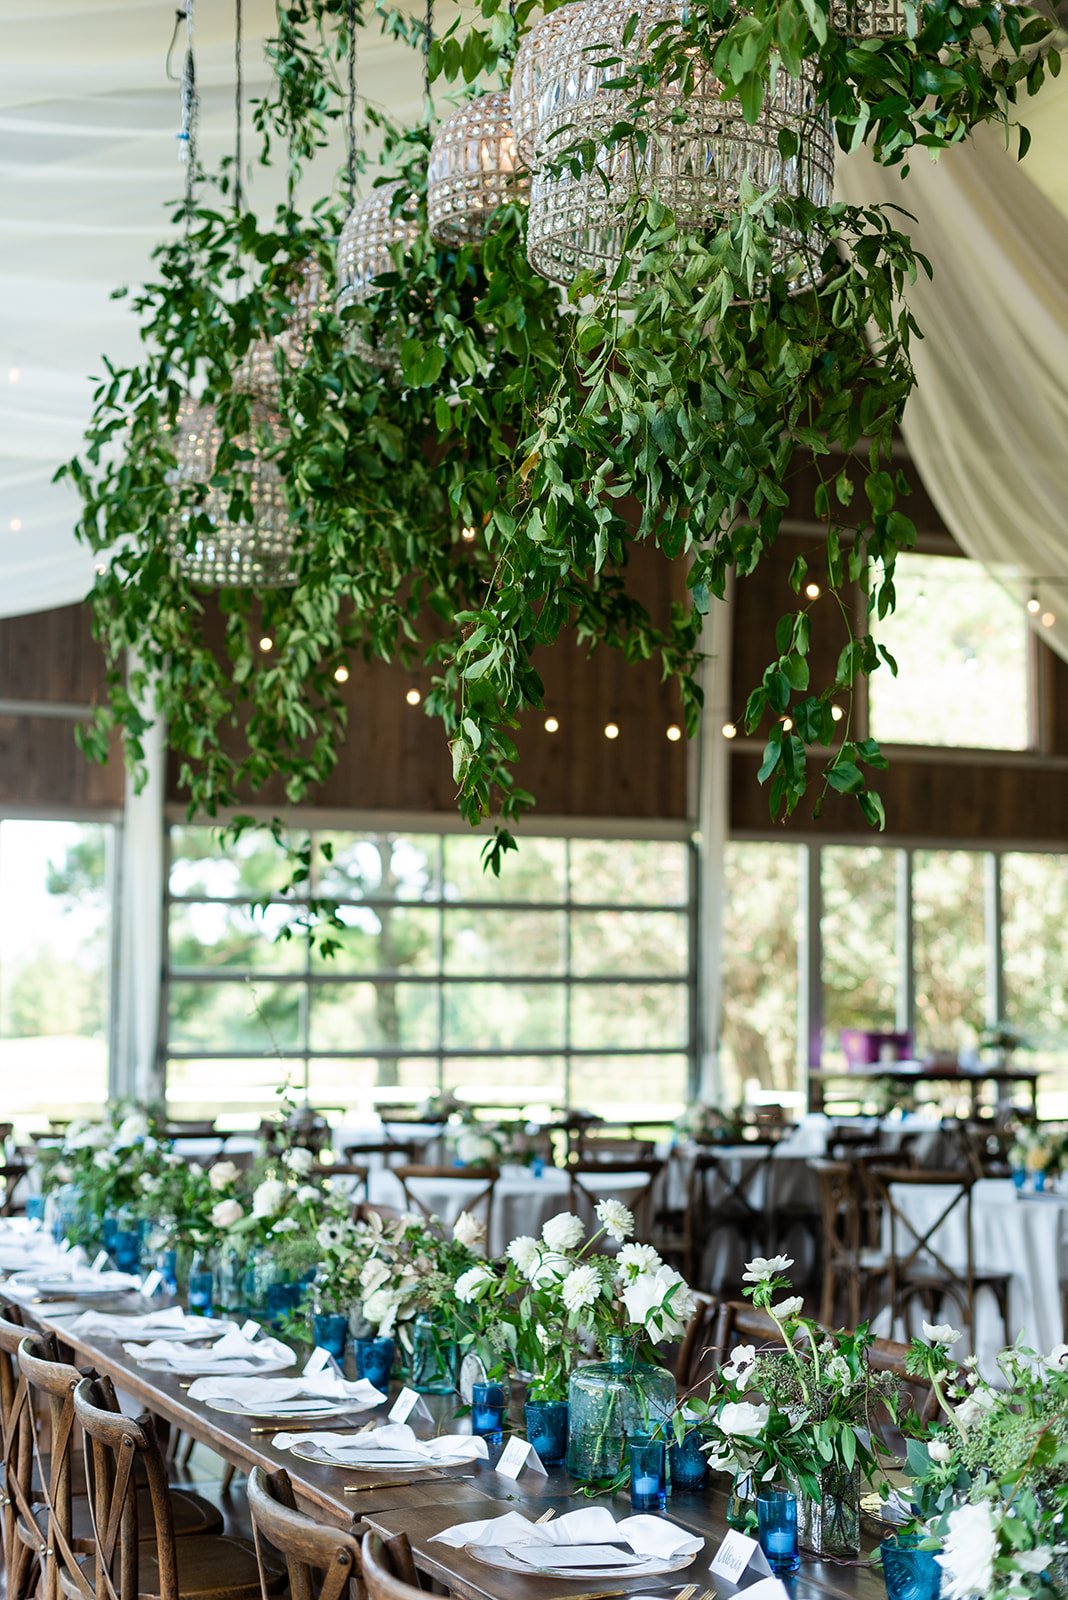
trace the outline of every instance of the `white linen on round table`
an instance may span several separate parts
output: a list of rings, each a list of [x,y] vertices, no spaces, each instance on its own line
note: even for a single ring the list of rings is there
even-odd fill
[[[538,1235],[546,1220],[569,1207],[569,1182],[567,1174],[558,1168],[547,1168],[537,1177],[526,1167],[505,1166],[495,1187],[488,1248],[491,1255],[501,1255],[511,1240],[520,1235]],[[410,1187],[449,1229],[461,1213],[486,1185],[483,1179],[428,1179],[411,1180]],[[602,1198],[613,1198],[630,1205],[649,1181],[646,1173],[629,1174],[608,1169],[603,1180],[595,1173],[583,1172],[582,1187]],[[406,1209],[407,1204],[399,1179],[390,1170],[378,1169],[368,1175],[370,1202]]]
[[[1011,1180],[985,1179],[976,1183],[972,1192],[974,1266],[977,1270],[1010,1274],[1008,1343],[1021,1336],[1025,1345],[1044,1354],[1065,1338],[1061,1285],[1068,1277],[1068,1196],[1019,1194]],[[892,1185],[895,1206],[922,1237],[948,1204],[949,1194],[943,1185]],[[992,1295],[979,1291],[975,1313],[975,1349],[984,1375],[995,1376],[994,1359],[1003,1342],[1000,1316]],[[964,1274],[967,1260],[966,1217],[962,1202],[931,1235],[932,1246],[951,1268]],[[906,1256],[914,1242],[901,1222],[897,1226],[897,1254]],[[947,1298],[943,1308],[946,1321],[960,1316]],[[889,1224],[886,1220],[884,1244],[889,1249]],[[903,1330],[897,1329],[894,1337],[903,1337]]]

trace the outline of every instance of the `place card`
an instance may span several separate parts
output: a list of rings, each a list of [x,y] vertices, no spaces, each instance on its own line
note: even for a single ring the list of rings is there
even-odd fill
[[[397,1423],[407,1422],[410,1417],[414,1415],[428,1421],[432,1421],[432,1414],[422,1397],[412,1388],[405,1386],[401,1390],[388,1415],[388,1420]]]
[[[757,1539],[745,1535],[732,1528],[725,1536],[710,1565],[711,1574],[737,1585],[744,1574],[770,1576],[770,1567]],[[756,1594],[756,1586],[746,1590],[747,1594]],[[770,1591],[765,1600],[772,1600]]]
[[[108,1260],[108,1253],[105,1249],[101,1249],[94,1258],[90,1266],[90,1271],[96,1273],[100,1273],[106,1265]]]
[[[745,1588],[743,1592],[746,1600],[790,1600],[790,1593],[780,1578],[768,1576],[761,1579],[756,1583]]]
[[[303,1375],[308,1376],[327,1371],[333,1371],[336,1375],[341,1376],[341,1370],[334,1356],[324,1347],[319,1346],[314,1349],[308,1359],[303,1370]]]
[[[513,1436],[505,1447],[494,1469],[503,1476],[515,1481],[524,1469],[530,1470],[534,1475],[547,1476],[546,1470],[533,1446],[529,1441]]]
[[[261,1327],[260,1323],[252,1318],[248,1318],[242,1325],[239,1331],[242,1337],[250,1341],[252,1341],[260,1331]]]
[[[144,1297],[151,1298],[158,1292],[163,1283],[162,1274],[154,1268],[145,1278],[141,1286],[141,1293]]]

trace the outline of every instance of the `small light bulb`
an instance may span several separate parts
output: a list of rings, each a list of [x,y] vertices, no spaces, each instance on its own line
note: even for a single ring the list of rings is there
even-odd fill
[[[805,595],[809,598],[813,600],[819,597],[821,590],[819,584],[814,581],[810,581],[805,587]]]
[[[728,722],[723,725],[721,732],[724,738],[729,739],[734,739],[737,734],[737,726],[732,722]]]
[[[550,716],[545,719],[544,726],[545,731],[550,734],[556,733],[559,729],[560,725],[558,719],[554,716]]]
[[[1052,626],[1056,619],[1055,613],[1051,611],[1047,611],[1042,614],[1040,621],[1043,626],[1048,628]]]
[[[19,382],[21,377],[21,370],[18,366],[13,366],[9,368],[8,377],[9,384],[15,384]]]
[[[336,682],[341,683],[347,682],[349,678],[349,671],[347,667],[343,665],[339,665],[335,670],[333,675]]]
[[[788,732],[793,729],[793,724],[792,719],[788,717],[784,717],[782,720],[782,727],[784,731]]]
[[[666,730],[666,737],[671,742],[679,742],[682,737],[682,730],[677,724],[670,724]]]
[[[1032,615],[1037,615],[1041,608],[1040,603],[1036,595],[1032,594],[1028,600],[1026,606],[1028,613]]]
[[[461,531],[461,537],[464,542],[473,542],[476,537],[476,530],[470,526],[465,526]]]
[[[10,531],[16,533],[21,531],[23,525],[21,519],[16,517],[11,519],[9,525]]]
[[[611,741],[617,739],[620,731],[618,725],[613,722],[609,722],[604,729],[604,736]]]
[[[267,653],[273,649],[273,640],[270,636],[264,635],[259,640],[259,647],[262,652]]]
[[[420,691],[415,688],[410,688],[406,694],[406,701],[408,705],[415,706],[419,704],[421,699]]]
[[[842,720],[844,716],[844,710],[838,705],[832,705],[831,709],[831,713],[833,721],[838,722]]]

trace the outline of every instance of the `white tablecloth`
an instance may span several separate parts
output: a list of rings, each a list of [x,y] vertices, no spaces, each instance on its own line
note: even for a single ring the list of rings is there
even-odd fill
[[[505,1166],[495,1187],[488,1253],[498,1256],[517,1235],[538,1235],[546,1219],[569,1208],[569,1182],[566,1173],[556,1168],[546,1168],[539,1177],[526,1168]],[[417,1179],[410,1187],[448,1228],[486,1184],[478,1179]],[[629,1205],[648,1182],[645,1173],[631,1175],[609,1170],[602,1183],[596,1174],[583,1173],[582,1187],[602,1198],[615,1198]],[[369,1200],[403,1209],[407,1206],[400,1182],[392,1171],[379,1169],[369,1173]]]
[[[1008,1343],[1021,1335],[1025,1344],[1043,1354],[1065,1338],[1061,1285],[1068,1277],[1068,1196],[1019,1194],[1010,1180],[988,1179],[976,1183],[972,1197],[975,1270],[1010,1273]],[[892,1191],[897,1207],[922,1237],[949,1202],[947,1189],[934,1185],[896,1185]],[[1000,1316],[992,1296],[982,1292],[977,1296],[975,1342],[981,1368],[989,1377],[994,1375],[993,1361],[1003,1342]],[[966,1268],[966,1217],[963,1205],[956,1207],[931,1237],[932,1245],[954,1272]],[[906,1254],[915,1242],[899,1222],[897,1254]],[[960,1319],[947,1299],[942,1320]]]

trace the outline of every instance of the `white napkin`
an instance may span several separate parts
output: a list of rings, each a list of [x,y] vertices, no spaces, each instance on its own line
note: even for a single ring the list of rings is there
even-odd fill
[[[339,1408],[362,1410],[381,1404],[388,1397],[366,1379],[346,1381],[329,1372],[289,1379],[277,1379],[250,1377],[203,1377],[196,1380],[188,1390],[190,1398],[208,1403],[220,1400],[237,1403],[249,1411],[259,1407],[261,1414],[270,1414],[261,1408],[304,1400],[336,1403]]]
[[[443,1465],[488,1458],[488,1449],[484,1439],[468,1434],[444,1435],[428,1440],[419,1440],[408,1424],[388,1424],[355,1437],[327,1432],[278,1433],[272,1441],[278,1449],[293,1449],[300,1445],[302,1454],[310,1444],[317,1458],[341,1465],[398,1466],[425,1463]]]
[[[142,1314],[111,1314],[89,1310],[82,1313],[72,1325],[72,1330],[84,1334],[145,1337],[150,1338],[183,1334],[187,1337],[200,1339],[217,1338],[236,1327],[232,1320],[208,1318],[190,1315],[179,1305]]]
[[[703,1546],[703,1538],[689,1534],[663,1518],[644,1515],[631,1516],[617,1523],[608,1507],[588,1507],[564,1515],[549,1523],[534,1524],[515,1511],[487,1519],[459,1524],[432,1537],[429,1542],[441,1542],[457,1548],[470,1544],[502,1546],[517,1553],[524,1546],[571,1547],[573,1557],[564,1565],[583,1565],[582,1559],[574,1559],[574,1547],[625,1543],[638,1556],[664,1559],[696,1553]]]
[[[140,1364],[161,1370],[190,1373],[252,1374],[280,1369],[292,1365],[296,1359],[294,1352],[273,1338],[265,1338],[252,1342],[236,1330],[226,1334],[207,1350],[194,1350],[185,1345],[163,1339],[156,1339],[146,1345],[124,1344],[124,1351]]]
[[[59,1291],[75,1297],[79,1295],[115,1293],[139,1288],[141,1280],[138,1276],[116,1271],[92,1272],[89,1268],[76,1266],[69,1269],[57,1266],[16,1275],[5,1286],[7,1290],[17,1295],[34,1295]]]

